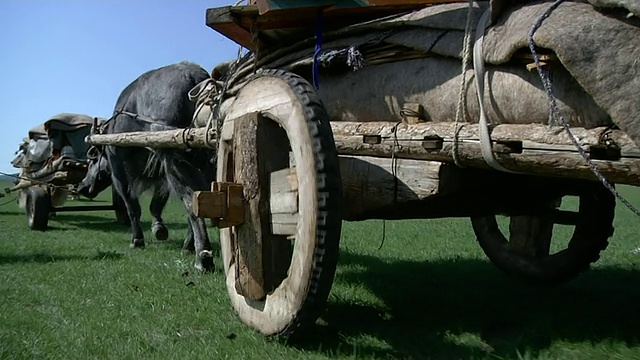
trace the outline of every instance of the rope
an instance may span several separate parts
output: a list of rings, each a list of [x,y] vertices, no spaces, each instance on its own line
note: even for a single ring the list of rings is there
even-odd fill
[[[550,102],[551,110],[557,119],[560,119],[561,124],[566,132],[569,138],[576,147],[579,153],[586,161],[592,171],[606,188],[619,200],[636,215],[640,216],[640,211],[635,207],[626,199],[616,191],[614,187],[610,184],[598,169],[591,159],[587,152],[581,146],[571,131],[567,122],[560,112],[554,95],[551,88],[551,83],[547,75],[542,71],[539,56],[536,50],[536,45],[533,38],[535,33],[540,27],[543,21],[550,16],[551,12],[557,8],[564,0],[556,0],[537,20],[529,33],[528,40],[529,47],[534,59],[538,73]]]
[[[403,107],[399,112],[402,118],[406,121],[406,118],[407,116],[416,117],[420,119],[424,120],[424,118],[423,114],[413,110],[406,107]]]
[[[14,198],[6,202],[0,203],[0,206],[4,206],[9,204],[17,200],[17,197],[14,197]]]
[[[459,122],[466,112],[466,93],[465,89],[466,83],[466,73],[468,69],[468,65],[471,54],[470,48],[471,36],[471,28],[473,13],[472,15],[473,4],[473,0],[468,0],[468,10],[465,28],[465,34],[463,40],[462,75],[459,96],[456,112],[455,121],[454,141],[452,155],[455,164],[460,167],[465,167],[460,164],[458,153],[459,145],[458,136],[461,127],[459,127]]]
[[[323,23],[323,15],[322,10],[319,10],[317,14],[316,27],[315,36],[316,40],[315,51],[313,59],[313,83],[315,88],[319,90],[319,65],[318,58],[322,50],[322,45],[323,39],[322,37],[324,24]]]
[[[14,178],[19,180],[23,180],[32,182],[35,184],[43,185],[47,185],[54,188],[64,188],[64,186],[50,184],[44,181],[24,177],[17,175],[0,172],[0,175],[4,175],[5,176]]]
[[[393,128],[393,141],[392,146],[391,167],[391,171],[394,181],[394,204],[397,204],[397,199],[399,187],[399,181],[397,175],[397,166],[396,148],[399,148],[400,146],[397,136],[397,131],[398,125],[402,123],[398,121]],[[387,220],[383,219],[382,239],[380,244],[377,250],[379,250],[383,247],[386,237],[386,221]]]
[[[250,54],[242,55],[243,46],[239,46],[236,60],[231,64],[226,74],[222,83],[222,88],[213,97],[213,101],[217,100],[217,104],[212,107],[211,115],[209,117],[206,127],[206,136],[210,135],[214,122],[216,127],[215,133],[216,139],[214,150],[217,154],[221,138],[221,133],[224,121],[219,118],[221,107],[224,97],[227,92],[232,76],[237,69],[238,64],[239,64],[246,60]],[[206,139],[207,145],[210,146],[210,139]]]

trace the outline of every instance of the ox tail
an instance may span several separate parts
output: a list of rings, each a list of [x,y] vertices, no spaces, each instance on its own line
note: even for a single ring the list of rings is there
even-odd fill
[[[158,149],[152,151],[144,169],[145,177],[161,180],[162,187],[165,191],[169,191],[181,198],[190,201],[193,191],[209,190],[210,186],[210,182],[214,180],[215,174],[214,164],[210,160],[214,158],[212,151],[197,149],[180,150],[168,149]]]

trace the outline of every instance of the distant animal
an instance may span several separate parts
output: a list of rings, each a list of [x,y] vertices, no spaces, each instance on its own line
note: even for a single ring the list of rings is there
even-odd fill
[[[192,193],[198,190],[207,190],[215,175],[214,153],[207,149],[190,149],[186,150],[166,149],[153,150],[137,147],[102,146],[96,147],[100,155],[92,157],[86,177],[78,187],[78,192],[89,194],[104,190],[110,183],[125,203],[131,223],[131,247],[144,248],[145,244],[143,232],[140,224],[141,210],[138,198],[142,192],[153,187],[154,193],[150,209],[154,217],[154,223],[163,224],[160,215],[167,201],[169,192],[176,194],[184,203],[188,217],[189,226],[184,248],[189,251],[192,243],[196,258],[195,267],[202,271],[214,271],[214,265],[211,246],[204,220],[196,217],[192,209]],[[182,128],[190,126],[195,110],[195,103],[189,100],[187,92],[211,76],[198,64],[183,62],[151,70],[139,76],[123,90],[117,99],[113,115],[104,126],[102,133],[111,134],[139,131],[153,131]]]

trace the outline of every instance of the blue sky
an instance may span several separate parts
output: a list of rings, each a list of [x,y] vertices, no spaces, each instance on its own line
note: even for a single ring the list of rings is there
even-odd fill
[[[47,1],[25,0],[0,0],[0,152],[0,171],[11,173],[18,171],[9,164],[23,137],[27,136],[28,130],[53,115],[63,112],[72,112],[108,118],[122,89],[137,77],[148,70],[184,60],[196,62],[209,71],[217,64],[235,58],[239,45],[205,25],[206,8],[234,5],[235,0],[65,0]]]

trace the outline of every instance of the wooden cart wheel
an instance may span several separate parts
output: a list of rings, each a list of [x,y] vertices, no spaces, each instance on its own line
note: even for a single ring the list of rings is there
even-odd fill
[[[227,289],[233,306],[244,323],[266,335],[292,336],[316,320],[328,297],[336,269],[341,229],[340,203],[342,195],[338,158],[327,113],[311,85],[299,76],[279,70],[265,70],[256,74],[241,88],[226,114],[218,150],[217,181],[238,183],[243,185],[244,221],[241,225],[220,229],[220,238]]]
[[[487,256],[496,266],[508,274],[533,285],[552,286],[569,281],[588,269],[592,263],[599,259],[601,251],[607,247],[609,238],[613,233],[612,223],[614,218],[615,198],[607,189],[598,182],[588,182],[584,183],[576,183],[573,189],[579,200],[578,212],[561,211],[548,201],[528,202],[528,213],[510,216],[509,227],[509,241],[500,230],[495,216],[481,216],[471,217],[472,225],[480,245]],[[554,224],[574,225],[575,227],[567,248],[552,254],[551,247]]]
[[[44,188],[37,186],[27,189],[26,200],[26,212],[27,222],[30,229],[43,231],[47,229],[48,227],[49,216],[51,208],[51,199],[49,193]]]

